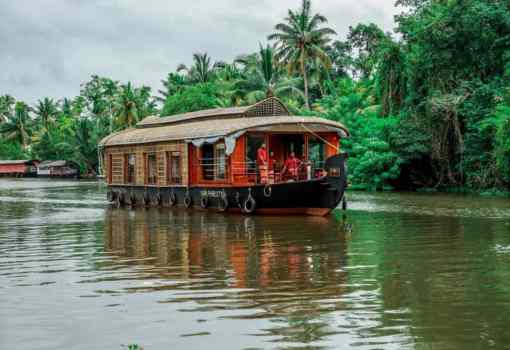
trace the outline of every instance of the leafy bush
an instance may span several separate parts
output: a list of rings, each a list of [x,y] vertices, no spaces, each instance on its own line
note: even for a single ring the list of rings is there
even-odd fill
[[[170,96],[165,100],[161,115],[165,116],[194,111],[213,108],[217,106],[219,94],[218,93],[218,89],[216,85],[212,83],[201,83],[203,84],[192,85],[181,90]]]

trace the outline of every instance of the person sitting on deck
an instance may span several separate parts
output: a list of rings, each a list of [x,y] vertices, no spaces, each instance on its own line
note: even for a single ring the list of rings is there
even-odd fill
[[[285,178],[294,180],[298,180],[299,166],[300,168],[301,162],[297,157],[295,157],[295,152],[291,152],[289,157],[285,162],[284,167],[282,171],[282,176]],[[288,175],[286,174],[288,171]]]
[[[263,143],[257,151],[257,164],[259,172],[260,179],[260,183],[267,183],[268,181],[268,159],[266,147],[265,143]]]

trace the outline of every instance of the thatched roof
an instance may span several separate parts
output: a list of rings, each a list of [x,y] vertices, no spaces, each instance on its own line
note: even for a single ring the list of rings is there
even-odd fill
[[[318,132],[335,130],[349,136],[348,130],[342,124],[326,119],[314,117],[304,117],[290,116],[286,107],[277,98],[271,97],[256,104],[244,107],[223,108],[193,112],[167,117],[149,117],[138,123],[136,127],[109,135],[100,142],[100,146],[128,145],[183,140],[190,141],[195,139],[221,137],[225,137],[240,132],[250,130],[273,130],[301,132],[310,131]]]
[[[274,97],[271,97],[252,105],[240,107],[220,108],[197,111],[164,117],[152,116],[146,118],[137,124],[137,127],[151,127],[156,125],[175,124],[185,122],[186,123],[203,119],[222,119],[232,117],[247,116],[245,117],[256,116],[265,116],[288,115],[290,114],[286,106],[278,99]]]
[[[38,167],[38,168],[42,169],[54,167],[58,167],[71,166],[69,167],[77,166],[77,164],[73,162],[64,160],[47,160],[49,161],[44,161],[39,164]]]
[[[222,137],[246,130],[260,129],[265,127],[292,126],[296,127],[300,132],[306,132],[308,129],[316,132],[336,130],[348,135],[348,131],[342,124],[322,118],[312,117],[282,116],[268,117],[232,118],[225,122],[220,122],[217,120],[204,120],[188,124],[172,124],[149,128],[136,128],[128,129],[110,136],[102,140],[100,145],[104,146],[125,145],[160,142],[165,141],[188,140],[203,138],[218,137]]]

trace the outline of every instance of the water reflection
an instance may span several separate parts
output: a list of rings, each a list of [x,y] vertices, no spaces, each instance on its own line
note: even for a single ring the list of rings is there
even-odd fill
[[[12,187],[0,180],[0,348],[27,349],[120,349],[122,344],[137,343],[148,349],[172,348],[271,349],[318,349],[322,348],[391,349],[413,348],[420,349],[500,349],[510,343],[510,227],[510,201],[480,197],[475,205],[469,196],[350,193],[351,210],[328,218],[236,216],[163,209],[109,209],[104,201],[104,189],[96,184],[21,182]]]
[[[184,292],[158,301],[162,303],[196,302],[195,306],[180,311],[238,310],[243,312],[220,316],[223,318],[246,319],[259,318],[283,318],[288,325],[275,327],[267,330],[270,335],[284,337],[285,341],[316,341],[329,334],[339,332],[325,322],[317,322],[325,312],[338,309],[347,277],[345,269],[347,242],[343,224],[331,219],[317,218],[290,218],[225,216],[196,212],[157,210],[127,211],[123,209],[111,209],[106,212],[105,239],[105,250],[119,265],[136,264],[138,273],[142,271],[145,279],[158,279],[159,283],[126,290],[132,292],[145,292],[167,290],[179,290]]]

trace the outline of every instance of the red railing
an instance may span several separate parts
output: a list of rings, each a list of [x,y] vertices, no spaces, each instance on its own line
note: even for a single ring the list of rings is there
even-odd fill
[[[218,182],[251,183],[255,184],[264,183],[276,183],[292,181],[303,181],[324,176],[324,162],[314,162],[306,161],[302,162],[297,171],[292,172],[281,165],[274,165],[271,169],[266,166],[258,166],[255,161],[231,162],[227,160],[223,163],[211,158],[202,158],[193,164],[194,169],[192,171],[198,174],[198,178],[200,182]]]

